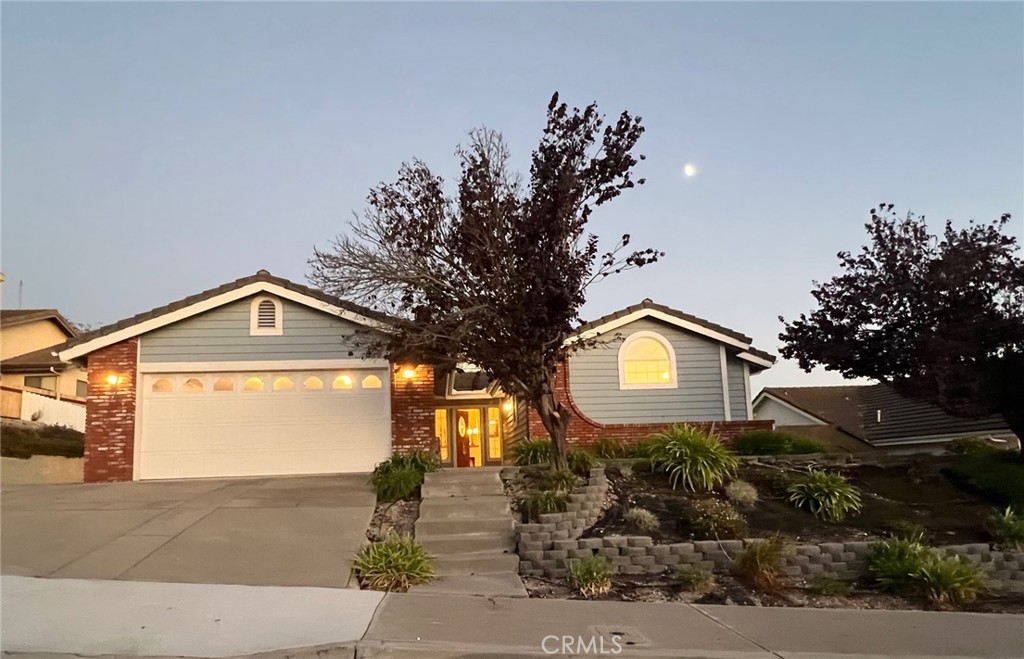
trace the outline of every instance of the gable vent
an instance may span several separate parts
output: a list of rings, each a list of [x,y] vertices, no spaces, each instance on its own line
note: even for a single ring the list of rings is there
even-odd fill
[[[276,307],[273,301],[269,300],[263,300],[258,304],[257,319],[257,327],[262,328],[275,328],[277,323],[276,314]]]

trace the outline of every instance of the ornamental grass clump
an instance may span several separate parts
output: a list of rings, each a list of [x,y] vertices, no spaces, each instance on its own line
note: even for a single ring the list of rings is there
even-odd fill
[[[743,480],[735,480],[725,487],[726,497],[731,501],[741,506],[750,507],[754,506],[758,500],[758,492],[755,486]]]
[[[522,502],[522,507],[527,513],[530,519],[537,520],[540,515],[549,513],[564,512],[568,509],[568,499],[566,493],[559,491],[542,490],[528,493]]]
[[[985,576],[980,567],[960,557],[947,557],[915,540],[892,538],[874,544],[867,562],[868,569],[876,582],[885,590],[896,594],[918,596],[937,606],[958,606],[972,601],[986,588]]]
[[[711,593],[716,588],[716,581],[713,573],[705,568],[700,567],[689,564],[683,564],[678,566],[674,574],[676,583],[685,591],[690,592],[702,596]]]
[[[704,499],[690,502],[684,514],[684,520],[689,527],[690,532],[694,540],[719,539],[731,539],[742,538],[746,536],[748,528],[745,518],[737,509],[727,502],[715,499]]]
[[[418,488],[423,484],[425,473],[437,471],[440,465],[437,457],[432,454],[424,452],[415,452],[408,455],[394,455],[376,465],[369,481],[374,486],[378,500],[385,502],[391,502],[409,498],[414,495]]]
[[[639,532],[648,533],[656,531],[660,528],[660,524],[659,520],[655,514],[646,509],[638,507],[628,509],[623,517],[624,521],[633,529]]]
[[[734,475],[739,461],[717,437],[696,426],[685,424],[678,424],[652,436],[648,458],[653,469],[665,473],[674,489],[681,488],[692,491],[709,491],[723,484]]]
[[[628,451],[627,446],[621,440],[610,438],[600,438],[593,443],[590,448],[598,458],[607,460],[627,457]]]
[[[787,580],[784,563],[786,548],[785,538],[779,534],[774,534],[765,539],[747,544],[734,567],[734,573],[738,580],[754,589],[769,592],[778,590],[786,584]]]
[[[540,484],[540,489],[554,492],[569,493],[573,491],[579,484],[580,480],[578,476],[571,471],[567,470],[554,470],[548,469],[542,473],[539,480]]]
[[[788,500],[797,507],[806,510],[827,521],[840,522],[850,513],[858,513],[862,506],[860,491],[843,476],[837,473],[830,473],[811,469],[808,473],[787,487]]]
[[[392,529],[385,534],[383,539],[365,546],[357,554],[353,567],[361,584],[368,589],[392,592],[405,592],[412,586],[426,583],[434,577],[434,570],[430,556],[419,543],[410,537],[399,535]]]
[[[513,463],[518,466],[540,465],[549,463],[551,459],[551,443],[549,438],[540,438],[534,440],[524,441],[515,445],[512,450],[512,455]]]
[[[569,470],[580,476],[588,477],[591,469],[600,466],[598,459],[593,453],[585,449],[571,449],[566,452],[566,460]]]
[[[1020,514],[1011,506],[1007,506],[1003,511],[994,513],[989,520],[989,527],[992,534],[999,543],[1005,548],[1016,551],[1024,550],[1024,514]]]
[[[584,597],[590,599],[608,593],[611,589],[614,570],[610,563],[603,556],[593,556],[585,558],[570,560],[568,567],[568,582]]]

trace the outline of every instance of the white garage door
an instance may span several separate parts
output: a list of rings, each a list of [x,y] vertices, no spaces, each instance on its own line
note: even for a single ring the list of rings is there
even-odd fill
[[[306,371],[149,374],[143,376],[138,474],[141,479],[360,472],[371,471],[376,463],[390,456],[390,410],[389,379],[386,368],[342,371]]]

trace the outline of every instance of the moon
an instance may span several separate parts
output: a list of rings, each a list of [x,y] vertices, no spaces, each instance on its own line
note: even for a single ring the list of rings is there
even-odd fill
[[[693,177],[698,173],[698,169],[696,165],[692,163],[686,163],[683,168],[683,174],[687,177]]]

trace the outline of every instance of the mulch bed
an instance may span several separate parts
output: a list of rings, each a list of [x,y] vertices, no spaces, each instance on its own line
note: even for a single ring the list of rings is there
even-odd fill
[[[419,515],[420,500],[401,500],[393,503],[378,502],[366,533],[366,538],[372,542],[380,541],[389,529],[396,531],[401,535],[414,536],[414,525]]]

